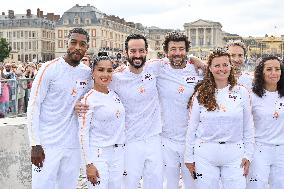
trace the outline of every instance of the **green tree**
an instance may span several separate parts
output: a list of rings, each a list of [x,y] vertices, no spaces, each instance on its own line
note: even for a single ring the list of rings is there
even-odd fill
[[[5,58],[7,58],[9,56],[11,49],[11,47],[10,47],[8,42],[7,42],[5,38],[0,38],[0,62],[3,62]]]

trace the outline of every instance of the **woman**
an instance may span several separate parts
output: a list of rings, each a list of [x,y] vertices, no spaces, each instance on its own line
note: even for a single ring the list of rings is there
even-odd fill
[[[215,189],[219,188],[219,181],[220,175],[224,189],[245,189],[246,186],[245,177],[248,173],[249,166],[253,151],[253,124],[250,103],[250,98],[248,90],[244,87],[237,85],[229,54],[222,49],[216,49],[209,57],[207,71],[204,80],[196,86],[196,91],[190,102],[190,116],[187,133],[185,155],[185,163],[191,174],[196,181],[196,187],[200,189]]]
[[[84,104],[89,106],[89,110],[79,118],[80,128],[80,139],[82,150],[82,154],[83,160],[86,166],[86,172],[88,181],[88,188],[105,189],[120,189],[122,185],[124,166],[125,118],[125,110],[117,94],[108,88],[108,86],[112,79],[113,70],[112,65],[113,64],[109,57],[104,54],[95,59],[93,65],[93,70],[94,86],[84,97],[81,101]]]
[[[255,139],[256,141],[254,157],[252,163],[248,181],[248,189],[266,189],[267,184],[269,183],[271,189],[277,189],[284,188],[284,66],[276,56],[270,56],[262,59],[256,67],[255,70],[255,79],[253,85],[252,105],[255,129]]]

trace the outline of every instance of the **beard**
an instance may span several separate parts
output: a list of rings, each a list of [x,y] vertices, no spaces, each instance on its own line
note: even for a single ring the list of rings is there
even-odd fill
[[[144,65],[146,61],[146,55],[145,57],[133,58],[127,57],[127,59],[131,66],[132,66],[137,69],[138,69],[144,66]],[[139,60],[140,60],[140,64],[138,64],[134,61]]]
[[[82,59],[84,55],[83,55],[78,51],[69,52],[71,51],[69,50],[67,50],[67,56],[71,63],[75,65],[79,65],[81,60]],[[81,56],[78,58],[74,58],[78,55],[75,54],[79,54]]]
[[[186,62],[186,56],[174,55],[176,56],[169,57],[170,63],[171,65],[175,67],[179,67],[183,66]],[[179,58],[181,60],[178,61],[174,60],[175,58]]]

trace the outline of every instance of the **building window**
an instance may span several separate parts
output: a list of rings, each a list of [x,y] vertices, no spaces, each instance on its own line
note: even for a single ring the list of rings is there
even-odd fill
[[[96,29],[92,29],[92,37],[96,37]]]
[[[63,48],[63,42],[64,41],[60,40],[58,42],[58,48]]]
[[[62,30],[58,30],[58,38],[62,38],[63,37],[62,34]]]
[[[85,18],[85,24],[87,25],[91,24],[91,19],[87,18],[86,20]]]
[[[78,25],[79,23],[80,25],[80,18],[79,17],[75,17],[74,20],[74,22],[73,23]]]
[[[92,47],[96,47],[96,40],[94,38],[92,41]]]
[[[64,37],[67,37],[68,35],[68,30],[64,30]]]
[[[68,21],[67,19],[63,21],[63,25],[68,25],[69,23],[69,19]]]

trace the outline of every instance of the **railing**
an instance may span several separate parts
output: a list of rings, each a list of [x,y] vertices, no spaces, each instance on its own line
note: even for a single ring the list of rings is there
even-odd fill
[[[7,117],[21,116],[25,116],[26,115],[28,100],[30,94],[30,90],[33,80],[34,79],[1,79],[0,81],[1,85],[0,94],[0,118]]]

